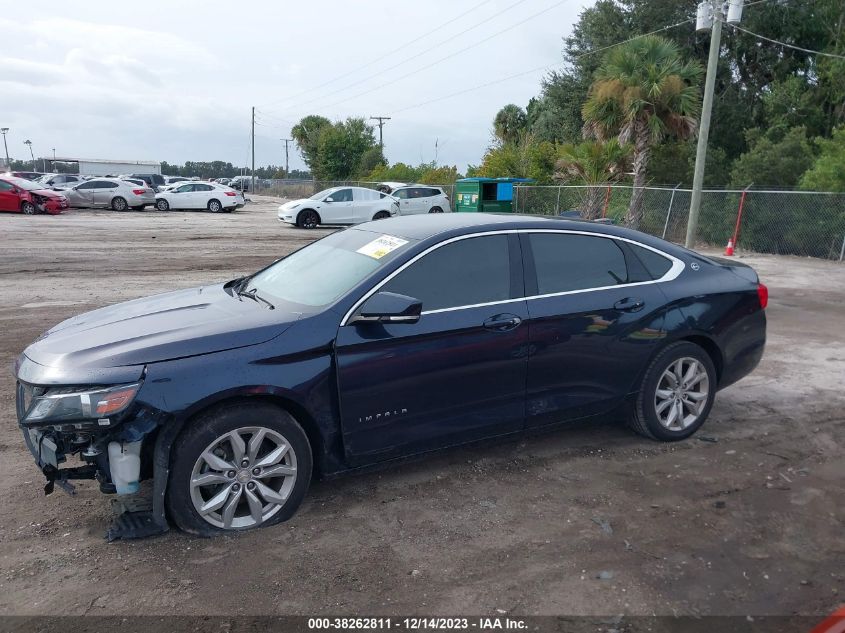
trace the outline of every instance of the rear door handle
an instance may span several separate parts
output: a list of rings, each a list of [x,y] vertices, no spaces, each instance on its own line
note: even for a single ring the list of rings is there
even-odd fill
[[[483,327],[487,329],[503,332],[513,330],[521,324],[522,319],[516,315],[507,313],[495,315],[487,319],[483,323]]]
[[[641,299],[638,298],[626,297],[614,303],[614,309],[625,312],[636,312],[640,310],[645,306],[645,302]]]

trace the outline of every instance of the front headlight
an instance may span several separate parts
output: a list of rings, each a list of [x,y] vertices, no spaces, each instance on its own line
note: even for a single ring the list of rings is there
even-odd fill
[[[65,421],[84,419],[97,419],[112,416],[122,412],[131,404],[142,383],[84,390],[64,387],[48,388],[43,394],[34,395],[22,422]]]

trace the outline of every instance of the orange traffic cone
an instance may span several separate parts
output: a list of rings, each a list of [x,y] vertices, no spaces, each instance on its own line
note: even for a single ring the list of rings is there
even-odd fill
[[[725,251],[724,255],[727,256],[733,256],[734,254],[734,242],[732,236],[728,241]]]

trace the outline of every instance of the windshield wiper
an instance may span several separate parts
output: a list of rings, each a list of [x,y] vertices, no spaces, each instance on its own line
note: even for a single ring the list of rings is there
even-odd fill
[[[236,293],[239,297],[244,296],[248,297],[258,302],[264,303],[270,310],[275,309],[274,305],[266,299],[262,297],[257,294],[257,288],[253,288],[250,290],[243,290],[239,288]]]

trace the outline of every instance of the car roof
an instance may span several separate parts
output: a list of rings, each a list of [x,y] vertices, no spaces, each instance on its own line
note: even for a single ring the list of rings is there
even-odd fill
[[[455,212],[440,214],[424,214],[401,216],[358,224],[350,229],[390,235],[421,241],[437,237],[444,240],[454,236],[491,231],[530,229],[553,229],[586,232],[630,239],[677,255],[688,253],[685,249],[656,237],[628,228],[574,219],[568,219],[551,216],[536,215]]]

